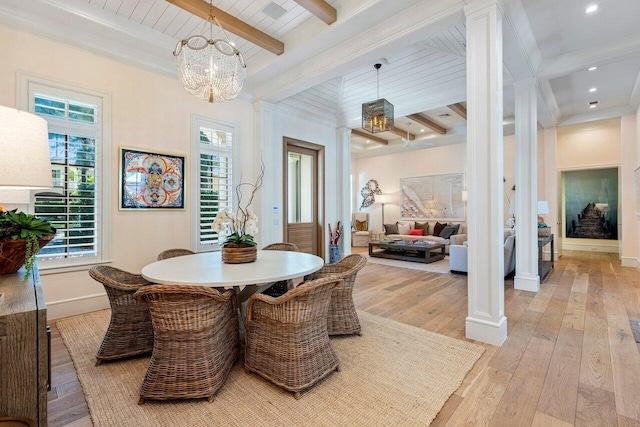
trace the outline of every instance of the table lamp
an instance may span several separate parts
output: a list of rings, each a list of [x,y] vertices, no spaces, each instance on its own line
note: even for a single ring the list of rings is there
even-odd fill
[[[47,122],[42,118],[33,114],[4,106],[0,106],[0,156],[0,189],[28,190],[35,189],[44,189],[52,187],[52,177],[48,138]]]

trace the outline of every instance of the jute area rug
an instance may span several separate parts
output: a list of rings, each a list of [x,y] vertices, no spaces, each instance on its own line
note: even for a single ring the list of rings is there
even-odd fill
[[[450,274],[450,268],[449,257],[448,255],[442,260],[431,263],[425,263],[397,260],[384,258],[372,257],[365,253],[361,255],[365,255],[368,263],[380,264],[394,267],[403,268],[446,274]]]
[[[150,402],[138,407],[139,390],[150,359],[145,357],[95,366],[94,356],[109,322],[109,309],[60,320],[57,325],[74,362],[95,427],[134,426],[389,426],[429,425],[451,394],[459,387],[465,376],[484,352],[484,347],[429,332],[359,311],[363,336],[332,338],[332,343],[343,368],[301,395],[300,401],[257,375],[246,373],[241,362],[237,362],[226,382],[210,404],[205,400]]]

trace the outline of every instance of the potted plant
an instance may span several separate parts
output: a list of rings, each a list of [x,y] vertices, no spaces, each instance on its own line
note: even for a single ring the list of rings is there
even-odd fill
[[[254,240],[254,236],[258,231],[258,217],[250,208],[256,193],[262,186],[264,174],[264,166],[262,166],[261,172],[255,183],[242,183],[237,186],[235,190],[238,201],[238,208],[234,215],[228,208],[218,214],[213,223],[212,228],[216,232],[221,233],[228,230],[231,234],[226,239],[222,246],[222,261],[226,263],[230,263],[234,264],[252,262],[256,260],[257,256],[257,244]],[[243,187],[248,187],[251,191],[248,202],[243,206]]]
[[[11,211],[0,211],[0,274],[14,273],[23,265],[25,265],[26,271],[25,279],[30,276],[34,266],[37,252],[54,238],[55,234],[55,230],[50,223],[33,215],[13,210]]]

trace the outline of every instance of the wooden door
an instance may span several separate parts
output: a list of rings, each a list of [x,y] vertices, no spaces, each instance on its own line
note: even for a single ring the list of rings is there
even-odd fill
[[[320,210],[321,202],[320,168],[322,153],[322,147],[306,142],[285,138],[284,143],[284,180],[283,184],[284,202],[284,221],[285,241],[296,244],[302,252],[323,256],[322,231]]]

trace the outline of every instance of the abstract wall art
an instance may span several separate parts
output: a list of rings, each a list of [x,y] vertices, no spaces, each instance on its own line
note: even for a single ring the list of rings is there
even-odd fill
[[[465,206],[462,200],[462,192],[464,188],[464,173],[454,173],[450,174],[433,175],[400,179],[401,219],[429,219],[465,221]]]
[[[185,156],[162,154],[126,148],[120,148],[120,209],[184,209],[185,193],[184,184]]]

